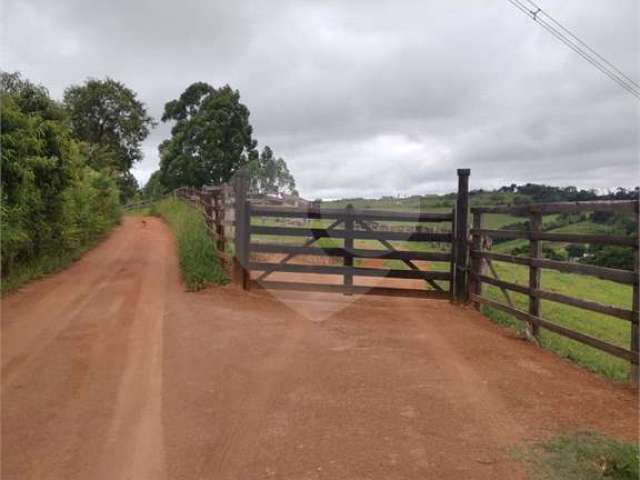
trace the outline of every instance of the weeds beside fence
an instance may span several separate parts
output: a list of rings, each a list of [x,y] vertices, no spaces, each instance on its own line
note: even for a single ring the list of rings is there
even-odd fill
[[[168,197],[157,202],[152,208],[152,213],[160,216],[165,219],[174,233],[179,261],[183,277],[187,290],[192,291],[201,289],[210,284],[223,284],[227,282],[227,277],[216,253],[216,247],[208,232],[207,226],[200,212],[181,201],[172,197]]]
[[[525,462],[532,480],[547,480],[552,479],[575,480],[594,480],[606,478],[613,480],[638,480],[640,470],[639,451],[637,443],[625,442],[609,438],[595,432],[579,432],[563,435],[538,443],[523,451],[519,450],[515,452],[515,456]]]

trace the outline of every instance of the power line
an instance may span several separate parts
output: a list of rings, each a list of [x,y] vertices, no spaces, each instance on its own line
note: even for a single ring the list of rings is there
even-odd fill
[[[599,61],[597,56],[602,57],[598,54],[591,54],[580,46],[579,42],[586,45],[571,33],[569,34],[576,38],[577,42],[573,41],[552,25],[544,20],[544,12],[532,2],[529,2],[535,6],[536,10],[531,10],[519,0],[507,0],[535,21],[552,34],[556,38],[564,43],[587,61],[634,96],[640,99],[640,89],[636,86],[635,82],[619,72],[617,68],[608,67],[607,64],[612,65],[607,61]],[[562,28],[567,31],[560,23],[554,20]]]
[[[531,0],[525,0],[532,6],[533,10],[524,4],[522,0],[507,0],[514,6],[531,18],[537,23],[559,40],[608,77],[637,98],[640,99],[640,85],[622,72],[610,62],[574,34],[553,17],[545,12],[536,4]]]
[[[635,81],[626,75],[610,62],[587,44],[566,27],[532,1],[533,0],[525,0],[534,8],[539,11],[540,14],[547,18],[556,26],[570,36],[570,38],[586,49],[609,67],[620,76],[635,87],[640,89],[640,84]]]
[[[622,74],[621,76],[615,67],[607,67],[607,63],[611,65],[608,61],[603,62],[598,60],[594,55],[586,51],[556,28],[544,20],[544,12],[536,6],[537,10],[530,10],[519,0],[507,0],[533,19],[560,41],[564,43],[591,64],[628,91],[633,95],[640,99],[640,90],[632,80]],[[586,44],[570,33],[579,42]],[[562,25],[556,22],[563,29]],[[530,3],[535,6],[533,2]]]

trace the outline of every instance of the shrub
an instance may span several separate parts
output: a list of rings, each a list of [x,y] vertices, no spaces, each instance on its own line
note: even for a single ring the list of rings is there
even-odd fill
[[[563,435],[534,446],[531,450],[523,454],[522,458],[526,461],[533,479],[544,479],[559,478],[569,480],[593,480],[605,478],[616,480],[636,480],[639,475],[639,451],[637,443],[628,443],[608,438],[598,433],[586,432],[581,432],[568,435]]]
[[[566,261],[568,258],[566,254],[563,250],[557,250],[549,246],[543,246],[542,249],[543,256],[551,260],[562,261]]]
[[[2,148],[1,165],[2,170],[0,219],[2,264],[2,292],[12,289],[28,280],[56,270],[67,264],[119,220],[120,213],[116,183],[110,175],[97,172],[86,166],[79,152],[78,144],[71,134],[59,105],[48,97],[47,91],[17,77],[2,74],[2,111],[0,140]]]
[[[582,259],[581,262],[605,267],[630,270],[634,269],[633,251],[630,247],[607,245],[609,246],[593,246],[590,251],[590,255]]]
[[[583,244],[570,244],[565,247],[565,251],[566,251],[569,258],[582,258],[586,252],[586,246]]]

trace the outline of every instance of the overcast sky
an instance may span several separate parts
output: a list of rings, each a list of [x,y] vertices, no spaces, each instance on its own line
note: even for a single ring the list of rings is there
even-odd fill
[[[182,1],[2,0],[2,69],[22,72],[28,79],[46,85],[54,97],[61,98],[64,88],[90,77],[119,79],[135,90],[155,118],[161,117],[164,103],[178,96],[191,82],[204,81],[218,87],[226,83],[241,91],[241,100],[249,107],[256,140],[285,158],[303,196],[327,198],[446,192],[455,189],[455,168],[472,168],[471,188],[526,182],[540,182],[602,188],[639,183],[640,103],[505,0],[485,1]],[[539,5],[634,79],[640,79],[640,13],[638,0],[538,0]],[[158,166],[157,145],[169,135],[170,125],[160,124],[144,143],[145,158],[133,171],[142,184]]]

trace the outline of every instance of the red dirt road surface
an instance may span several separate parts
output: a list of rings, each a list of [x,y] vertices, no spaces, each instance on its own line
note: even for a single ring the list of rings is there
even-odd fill
[[[242,292],[233,287],[213,288],[196,294],[183,292],[171,232],[158,218],[128,219],[104,242],[64,272],[35,283],[2,300],[2,480],[105,479],[452,479],[525,478],[524,468],[512,457],[513,448],[562,432],[591,429],[626,440],[637,440],[637,395],[628,387],[612,384],[512,336],[472,310],[439,301],[278,292],[286,301],[265,291]]]

